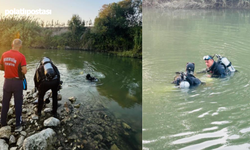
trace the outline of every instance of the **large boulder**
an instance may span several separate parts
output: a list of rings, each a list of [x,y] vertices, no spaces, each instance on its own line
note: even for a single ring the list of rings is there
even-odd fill
[[[9,126],[5,126],[1,128],[0,129],[0,138],[4,139],[2,138],[6,139],[10,139],[9,138],[11,134],[11,127]]]
[[[56,141],[56,137],[55,135],[56,133],[50,128],[46,128],[48,129],[42,130],[42,131],[31,136],[25,139],[23,143],[23,150],[30,150],[34,149],[39,150],[50,150],[55,149],[52,146],[52,144]]]
[[[60,120],[56,119],[58,118],[51,117],[47,119],[46,119],[43,124],[44,126],[48,127],[52,126],[56,126],[60,125]]]
[[[5,140],[1,139],[0,140],[0,150],[8,150],[9,149],[9,145],[7,144]]]

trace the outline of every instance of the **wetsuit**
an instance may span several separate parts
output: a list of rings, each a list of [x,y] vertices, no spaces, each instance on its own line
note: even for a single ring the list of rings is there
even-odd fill
[[[208,72],[213,74],[212,75],[211,77],[218,78],[222,78],[226,77],[227,73],[226,72],[225,66],[220,63],[216,62],[214,62],[212,66],[209,68]]]
[[[201,84],[201,81],[193,75],[188,73],[185,75],[185,78],[187,79],[184,79],[183,75],[179,75],[181,76],[179,77],[174,81],[172,82],[178,86],[179,84],[180,86],[180,82],[185,81],[189,82],[191,88],[192,87],[197,86]]]
[[[36,71],[34,78],[35,87],[38,89],[38,96],[39,94],[38,103],[38,109],[37,114],[40,115],[41,113],[42,107],[43,109],[44,95],[45,95],[47,91],[51,89],[52,91],[53,107],[52,112],[55,116],[56,115],[58,102],[57,103],[57,99],[58,93],[57,92],[59,87],[60,79],[60,74],[58,68],[52,63],[51,63],[53,68],[55,72],[55,77],[51,79],[47,79],[47,78],[44,73],[44,69],[43,65],[40,65],[38,69]]]
[[[190,85],[190,87],[197,86],[201,84],[201,81],[193,75],[191,74],[187,74],[186,77],[186,81],[188,81]]]

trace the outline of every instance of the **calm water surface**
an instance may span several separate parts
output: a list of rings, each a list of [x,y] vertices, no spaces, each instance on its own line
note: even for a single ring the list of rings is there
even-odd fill
[[[239,149],[249,149],[250,145],[250,85],[250,66],[249,68],[250,60],[250,11],[228,10],[169,10],[143,9],[143,92],[143,150],[180,149],[185,150],[208,149],[226,149],[230,150]],[[206,74],[198,74],[197,77],[207,84],[191,90],[180,90],[169,83],[172,81],[176,71],[185,71],[185,64],[190,61],[195,63],[195,71],[200,71],[206,67],[202,57],[209,54],[220,54],[227,57],[239,72],[229,79],[209,79]]]
[[[27,49],[24,48],[20,51],[26,56],[28,72],[26,76],[28,83],[28,91],[35,87],[33,81],[34,74],[40,59],[44,56],[50,57],[61,73],[61,80],[63,80],[63,88],[60,92],[64,99],[75,95],[78,103],[92,101],[100,101],[107,107],[109,111],[113,112],[116,118],[123,120],[130,125],[132,129],[136,131],[133,139],[128,139],[129,143],[133,143],[133,148],[141,149],[142,131],[142,67],[142,63],[140,59],[125,58],[112,56],[108,56],[107,54],[94,53],[81,51],[53,50]],[[98,78],[100,82],[94,83],[89,82],[84,78],[88,73]],[[3,83],[3,73],[1,70],[0,75],[1,76],[0,81],[0,88],[2,89]],[[1,48],[1,54],[9,48]],[[2,90],[0,92],[2,96]]]

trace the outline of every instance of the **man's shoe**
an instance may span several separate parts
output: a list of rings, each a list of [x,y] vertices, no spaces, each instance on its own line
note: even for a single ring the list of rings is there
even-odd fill
[[[23,128],[22,128],[21,124],[20,126],[15,127],[15,132],[21,132]]]

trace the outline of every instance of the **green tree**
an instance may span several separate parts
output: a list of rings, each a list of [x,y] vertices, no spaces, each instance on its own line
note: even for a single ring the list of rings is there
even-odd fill
[[[141,27],[141,9],[142,1],[140,0],[124,0],[117,3],[113,3],[104,5],[100,11],[98,16],[95,20],[94,27],[93,31],[96,36],[95,37],[94,44],[97,49],[112,51],[117,51],[128,50],[133,49],[134,44],[135,46],[134,40],[134,36],[139,32],[132,28],[136,28]]]
[[[80,18],[79,15],[73,15],[71,19],[71,20],[68,21],[68,27],[71,34],[70,39],[69,39],[70,41],[70,45],[68,45],[74,48],[80,48],[81,46],[81,42],[82,44],[81,39],[83,34],[85,30],[85,21]]]

